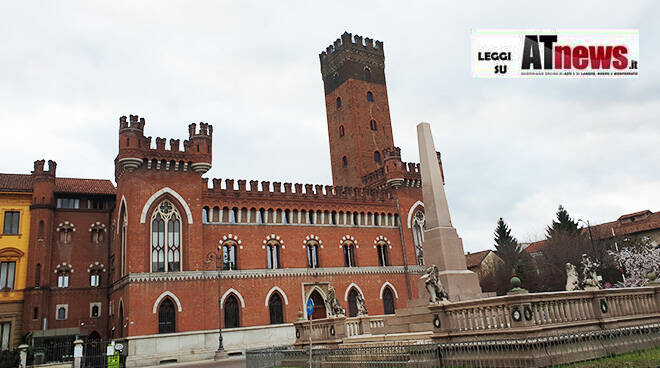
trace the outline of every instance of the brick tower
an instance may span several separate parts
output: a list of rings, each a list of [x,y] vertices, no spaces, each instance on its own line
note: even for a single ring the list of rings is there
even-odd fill
[[[384,51],[382,42],[360,37],[346,32],[320,55],[321,71],[324,85],[333,181],[334,185],[357,187],[364,186],[362,177],[384,166],[383,150],[394,147],[384,69]]]

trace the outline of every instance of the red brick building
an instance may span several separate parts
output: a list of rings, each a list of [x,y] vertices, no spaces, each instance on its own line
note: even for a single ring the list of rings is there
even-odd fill
[[[228,328],[294,322],[308,297],[316,301],[315,317],[326,317],[322,300],[331,284],[348,314],[355,315],[357,293],[364,297],[370,315],[392,313],[417,297],[416,281],[422,268],[421,240],[424,221],[419,164],[401,162],[400,148],[394,147],[384,71],[383,43],[345,33],[319,56],[325,91],[331,161],[334,186],[226,179],[209,179],[202,177],[212,166],[213,126],[203,123],[189,125],[187,140],[155,138],[145,136],[145,119],[134,116],[119,118],[119,151],[115,161],[116,188],[107,180],[56,179],[54,162],[47,171],[39,160],[31,177],[33,192],[32,229],[46,229],[31,234],[28,285],[24,315],[26,332],[44,329],[72,328],[106,337],[132,336],[218,329],[218,296],[223,303],[223,327]],[[222,256],[222,272],[216,272],[216,264],[208,255]],[[218,295],[218,273],[221,278],[221,289]]]

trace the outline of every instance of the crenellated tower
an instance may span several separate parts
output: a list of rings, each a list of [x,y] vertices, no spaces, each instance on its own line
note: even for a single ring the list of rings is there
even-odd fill
[[[185,172],[191,170],[201,175],[208,171],[212,164],[212,137],[213,127],[205,123],[199,123],[199,131],[194,123],[189,125],[189,139],[183,142],[183,150],[180,148],[180,139],[169,139],[169,150],[166,146],[167,140],[158,136],[155,140],[156,147],[152,148],[152,137],[144,137],[145,119],[134,115],[130,115],[128,121],[125,115],[120,118],[119,137],[119,152],[115,162],[116,166],[115,176],[117,181],[126,171],[131,172],[141,168],[171,171],[181,171]]]
[[[321,72],[324,84],[333,181],[334,185],[358,187],[363,185],[362,177],[384,167],[383,150],[394,147],[386,85],[383,43],[345,32],[320,55]]]

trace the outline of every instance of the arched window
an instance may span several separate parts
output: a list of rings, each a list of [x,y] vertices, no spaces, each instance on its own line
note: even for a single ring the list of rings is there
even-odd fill
[[[357,308],[357,300],[358,292],[353,288],[352,288],[349,293],[348,297],[349,317],[356,317],[358,313]]]
[[[343,156],[342,161],[342,165],[345,169],[348,165],[348,161],[346,156]]]
[[[237,257],[238,245],[236,241],[232,240],[227,240],[222,243],[223,261],[224,266],[223,267],[224,270],[237,270]]]
[[[378,265],[381,266],[390,266],[389,262],[388,247],[387,243],[383,241],[381,241],[376,245],[378,256]]]
[[[180,270],[181,240],[181,218],[177,210],[169,201],[165,200],[159,204],[152,216],[151,228],[152,272],[171,272]]]
[[[343,125],[342,124],[339,128],[339,135],[340,137],[344,137],[345,133],[345,130]]]
[[[336,102],[337,109],[340,109],[342,106],[342,101],[340,97],[337,97]]]
[[[233,224],[237,223],[238,221],[238,208],[232,208],[229,213],[230,217],[229,222]]]
[[[312,210],[310,210],[307,212],[308,216],[308,224],[314,224],[314,211]]]
[[[307,255],[307,261],[308,268],[318,268],[319,266],[319,246],[318,242],[314,241],[308,241],[306,245]]]
[[[290,210],[286,209],[287,210],[283,211],[282,223],[285,224],[290,224]]]
[[[158,333],[172,333],[176,331],[175,317],[176,319],[174,303],[169,298],[165,298],[161,303],[158,312]]]
[[[120,271],[120,276],[123,276],[126,272],[126,262],[125,258],[127,242],[127,226],[126,209],[123,202],[121,207],[120,222],[119,224],[120,228],[120,247],[119,251]],[[114,275],[111,276],[114,277]]]
[[[395,312],[394,297],[393,293],[389,287],[386,287],[383,291],[383,296],[382,301],[383,299],[384,314],[394,314]]]
[[[345,241],[342,245],[344,256],[345,263],[345,267],[354,267],[356,266],[355,255],[355,245],[350,241]]]
[[[276,240],[271,240],[266,244],[267,256],[267,265],[269,269],[275,269],[280,268],[280,243]]]
[[[425,228],[425,221],[424,212],[418,211],[415,215],[413,219],[413,237],[418,265],[424,265],[423,250],[422,244],[424,239],[423,232]]]
[[[257,211],[257,223],[260,224],[264,224],[265,210],[262,208]]]
[[[371,72],[369,68],[367,67],[365,67],[364,71],[365,81],[367,81],[367,82],[371,81]]]
[[[89,270],[90,276],[90,286],[93,287],[99,287],[100,285],[100,278],[102,270],[102,269],[98,267],[95,267]]]
[[[374,161],[379,164],[381,163],[381,155],[379,151],[375,151],[374,154]]]
[[[225,328],[235,328],[240,327],[239,310],[239,302],[234,294],[230,294],[226,299],[223,307],[224,313],[224,320]]]
[[[93,305],[91,309],[90,317],[95,318],[99,317],[100,315],[100,309],[98,305]]]
[[[371,121],[370,119],[370,129],[374,131],[378,130],[377,129],[377,125],[376,121],[372,119]]]
[[[35,277],[35,287],[39,287],[40,285],[41,269],[41,265],[39,262],[36,266]]]
[[[283,323],[283,308],[282,299],[278,292],[274,292],[271,296],[268,305],[269,306],[270,324],[279,324]]]
[[[89,230],[91,237],[91,242],[94,244],[103,244],[105,236],[106,229],[105,225],[100,223],[101,222],[95,222],[97,223],[91,225]]]
[[[209,221],[209,207],[203,207],[202,216],[202,222],[204,223],[208,223]]]
[[[366,97],[368,102],[374,102],[374,97],[372,92],[370,91],[368,91]]]
[[[59,307],[57,311],[57,320],[63,320],[67,319],[67,308],[63,307]]]
[[[313,301],[314,307],[311,319],[322,319],[327,317],[324,299],[317,290],[313,290],[309,297]],[[308,315],[308,320],[310,317]]]

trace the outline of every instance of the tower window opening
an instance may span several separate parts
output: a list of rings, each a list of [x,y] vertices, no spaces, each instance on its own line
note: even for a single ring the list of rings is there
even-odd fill
[[[364,70],[365,80],[368,82],[372,81],[371,80],[371,72],[369,68],[367,67],[366,66]]]
[[[345,133],[345,130],[343,125],[342,124],[339,128],[339,135],[340,137],[344,137]]]
[[[348,161],[346,156],[345,155],[342,159],[342,165],[345,169],[348,165]]]
[[[370,129],[374,131],[378,130],[377,129],[377,125],[376,121],[372,119],[371,121],[370,119]]]
[[[342,101],[340,97],[337,97],[336,101],[337,109],[340,109],[342,106]]]
[[[374,102],[374,97],[372,92],[370,91],[368,91],[366,97],[368,102]]]
[[[374,161],[379,164],[381,163],[381,156],[379,152],[377,151],[375,151],[374,154]]]

